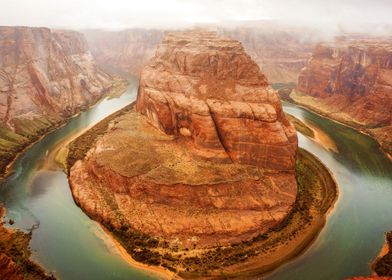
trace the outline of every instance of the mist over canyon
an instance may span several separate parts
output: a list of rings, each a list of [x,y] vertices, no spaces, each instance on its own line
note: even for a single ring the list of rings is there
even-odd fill
[[[392,194],[392,37],[391,2],[382,0],[374,3],[366,0],[296,1],[283,0],[207,1],[152,0],[141,1],[80,1],[14,0],[1,3],[0,37],[0,278],[12,280],[65,279],[255,279],[389,279],[392,275],[390,203]]]

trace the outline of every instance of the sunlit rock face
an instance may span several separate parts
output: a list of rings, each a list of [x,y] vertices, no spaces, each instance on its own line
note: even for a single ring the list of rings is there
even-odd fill
[[[141,73],[139,92],[137,102],[137,110],[146,115],[152,124],[168,134],[188,138],[193,144],[193,153],[203,158],[219,162],[231,162],[255,165],[263,168],[282,171],[294,171],[297,140],[295,130],[283,113],[281,103],[275,91],[270,88],[265,77],[261,72],[258,66],[245,52],[241,42],[217,36],[214,32],[178,32],[168,34],[159,46],[154,57]]]
[[[312,97],[316,107],[324,113],[334,118],[361,128],[373,135],[380,143],[385,150],[391,152],[392,146],[392,41],[380,38],[368,39],[359,39],[341,38],[333,44],[321,44],[316,47],[308,64],[302,71],[298,79],[297,92],[307,97]]]
[[[0,27],[0,120],[12,129],[15,125],[15,119],[61,119],[72,115],[96,101],[112,86],[112,77],[98,69],[82,35],[76,32],[70,31],[52,30],[45,28],[17,27]]]

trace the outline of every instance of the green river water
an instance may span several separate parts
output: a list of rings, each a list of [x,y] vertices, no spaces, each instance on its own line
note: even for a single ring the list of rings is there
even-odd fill
[[[132,85],[121,97],[103,100],[93,108],[70,120],[67,125],[49,134],[23,154],[14,164],[14,173],[0,185],[0,202],[4,203],[7,209],[7,217],[15,220],[14,227],[26,230],[37,227],[33,232],[31,244],[33,258],[48,271],[52,272],[60,279],[68,280],[111,279],[154,279],[153,275],[130,266],[119,254],[110,240],[96,223],[90,220],[73,201],[66,176],[62,171],[49,171],[42,168],[48,153],[63,139],[81,131],[135,100],[137,91],[137,83],[134,79]],[[385,231],[392,229],[392,164],[380,150],[374,140],[353,130],[318,116],[294,105],[284,104],[285,111],[321,130],[335,142],[338,151],[328,150],[318,143],[299,134],[300,146],[315,154],[333,173],[339,185],[339,198],[334,209],[328,217],[327,224],[317,239],[303,255],[284,265],[266,278],[271,279],[343,279],[348,276],[369,275],[370,271],[368,264],[377,254],[383,244]]]

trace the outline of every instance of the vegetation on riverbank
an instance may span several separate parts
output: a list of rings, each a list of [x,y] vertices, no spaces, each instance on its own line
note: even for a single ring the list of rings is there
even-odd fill
[[[0,279],[20,279],[31,280],[56,279],[51,275],[47,275],[43,269],[29,259],[30,255],[29,244],[31,237],[31,233],[26,233],[16,230],[11,230],[4,227],[3,215],[5,211],[4,208],[0,207],[1,224],[0,225]]]
[[[67,159],[66,160],[67,173],[69,173],[69,170],[77,160],[83,159],[88,151],[96,142],[100,135],[103,135],[107,130],[109,123],[116,118],[129,111],[133,109],[135,102],[133,102],[122,109],[112,114],[101,121],[70,143],[68,147]]]
[[[115,237],[120,243],[135,260],[145,264],[164,267],[185,278],[211,277],[223,277],[259,275],[270,271],[299,254],[313,241],[324,225],[327,213],[333,204],[337,195],[336,185],[329,171],[311,154],[299,148],[297,164],[298,195],[293,209],[284,222],[251,240],[225,247],[218,247],[209,249],[177,248],[162,239],[152,237],[128,226],[114,227],[106,223],[102,223]],[[67,163],[68,171],[77,160],[83,159],[88,151],[101,135],[107,131],[110,122],[132,109],[133,104],[130,105],[105,119],[70,143]]]
[[[325,223],[326,215],[336,199],[337,193],[336,185],[328,170],[312,155],[304,150],[300,149],[298,154],[297,167],[298,196],[294,208],[284,222],[264,233],[248,241],[226,247],[218,247],[210,249],[172,249],[166,242],[147,235],[128,227],[115,228],[105,225],[134,259],[145,264],[161,266],[175,272],[184,278],[215,277],[249,276],[262,274],[272,270],[284,262],[301,253],[315,238]]]
[[[386,251],[384,255],[377,259],[373,266],[373,270],[377,273],[378,276],[391,276],[392,278],[392,231],[387,233],[386,234]]]

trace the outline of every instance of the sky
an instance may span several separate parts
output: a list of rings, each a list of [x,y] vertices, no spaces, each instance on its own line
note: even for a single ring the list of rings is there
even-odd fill
[[[333,29],[343,28],[355,31],[360,31],[367,28],[374,30],[389,30],[392,25],[392,0],[236,0],[123,0],[0,0],[0,25],[12,25],[45,26],[55,28],[84,29],[91,28],[120,29],[136,27],[159,28],[167,28],[187,26],[198,23],[218,24],[231,21],[277,20],[299,25],[317,26]]]

